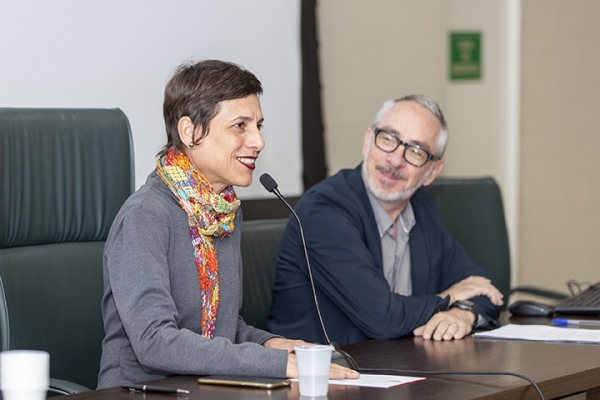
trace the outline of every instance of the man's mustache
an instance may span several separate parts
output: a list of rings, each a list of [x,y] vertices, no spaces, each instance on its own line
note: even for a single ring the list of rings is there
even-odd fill
[[[389,166],[375,165],[375,169],[382,172],[392,176],[394,178],[400,180],[407,180],[407,177],[401,174],[398,168],[393,168],[395,167]]]

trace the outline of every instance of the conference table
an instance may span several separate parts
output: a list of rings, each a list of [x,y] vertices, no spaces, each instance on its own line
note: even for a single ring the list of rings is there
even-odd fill
[[[588,400],[600,400],[600,345],[575,344],[474,338],[470,336],[461,340],[436,342],[414,337],[391,340],[371,340],[342,347],[357,361],[360,368],[373,368],[411,371],[494,372],[507,372],[525,375],[536,382],[546,399],[554,399],[585,392]],[[386,400],[391,399],[461,399],[540,399],[539,394],[528,381],[514,376],[503,375],[421,375],[417,373],[411,376],[424,376],[424,380],[386,389],[350,386],[330,385],[326,400],[351,399]],[[174,376],[150,382],[154,384],[190,390],[190,395],[181,395],[129,392],[118,387],[82,393],[70,397],[74,400],[103,400],[107,399],[128,400],[202,399],[286,400],[307,399],[299,395],[298,384],[293,382],[291,387],[269,390],[239,388],[197,384],[197,376]],[[551,320],[543,318],[509,318],[505,314],[503,323],[533,324],[548,324]]]

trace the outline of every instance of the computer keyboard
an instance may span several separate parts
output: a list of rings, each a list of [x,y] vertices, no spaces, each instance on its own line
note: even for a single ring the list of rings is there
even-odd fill
[[[600,282],[591,286],[587,289],[569,298],[560,301],[556,304],[554,309],[555,313],[568,314],[595,315],[600,315]]]

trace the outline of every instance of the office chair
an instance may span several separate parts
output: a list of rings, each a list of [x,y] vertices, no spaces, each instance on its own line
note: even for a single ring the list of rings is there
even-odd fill
[[[242,230],[241,247],[243,267],[243,306],[241,314],[246,323],[260,329],[265,329],[272,298],[272,287],[274,282],[279,249],[288,218],[270,219],[244,221]]]
[[[492,282],[504,294],[504,301],[503,310],[508,306],[510,293],[521,292],[554,299],[566,298],[566,294],[542,288],[527,286],[511,288],[510,284],[511,278],[509,244],[501,193],[499,187],[493,178],[438,178],[429,186],[424,189],[434,198],[440,213],[440,217],[449,232],[465,249],[475,264],[480,266],[485,270]]]
[[[96,388],[101,352],[101,344],[104,334],[100,306],[103,289],[102,254],[105,240],[114,217],[133,189],[133,162],[130,126],[124,113],[117,109],[34,109],[0,108],[0,242],[0,350],[29,349],[44,350],[50,353],[51,392],[69,394]]]

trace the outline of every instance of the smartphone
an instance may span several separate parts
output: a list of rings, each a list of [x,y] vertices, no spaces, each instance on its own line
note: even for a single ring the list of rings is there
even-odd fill
[[[290,380],[283,378],[270,378],[256,377],[234,376],[218,376],[206,376],[198,379],[199,384],[223,385],[230,386],[234,386],[251,388],[272,389],[290,386],[291,382]]]

